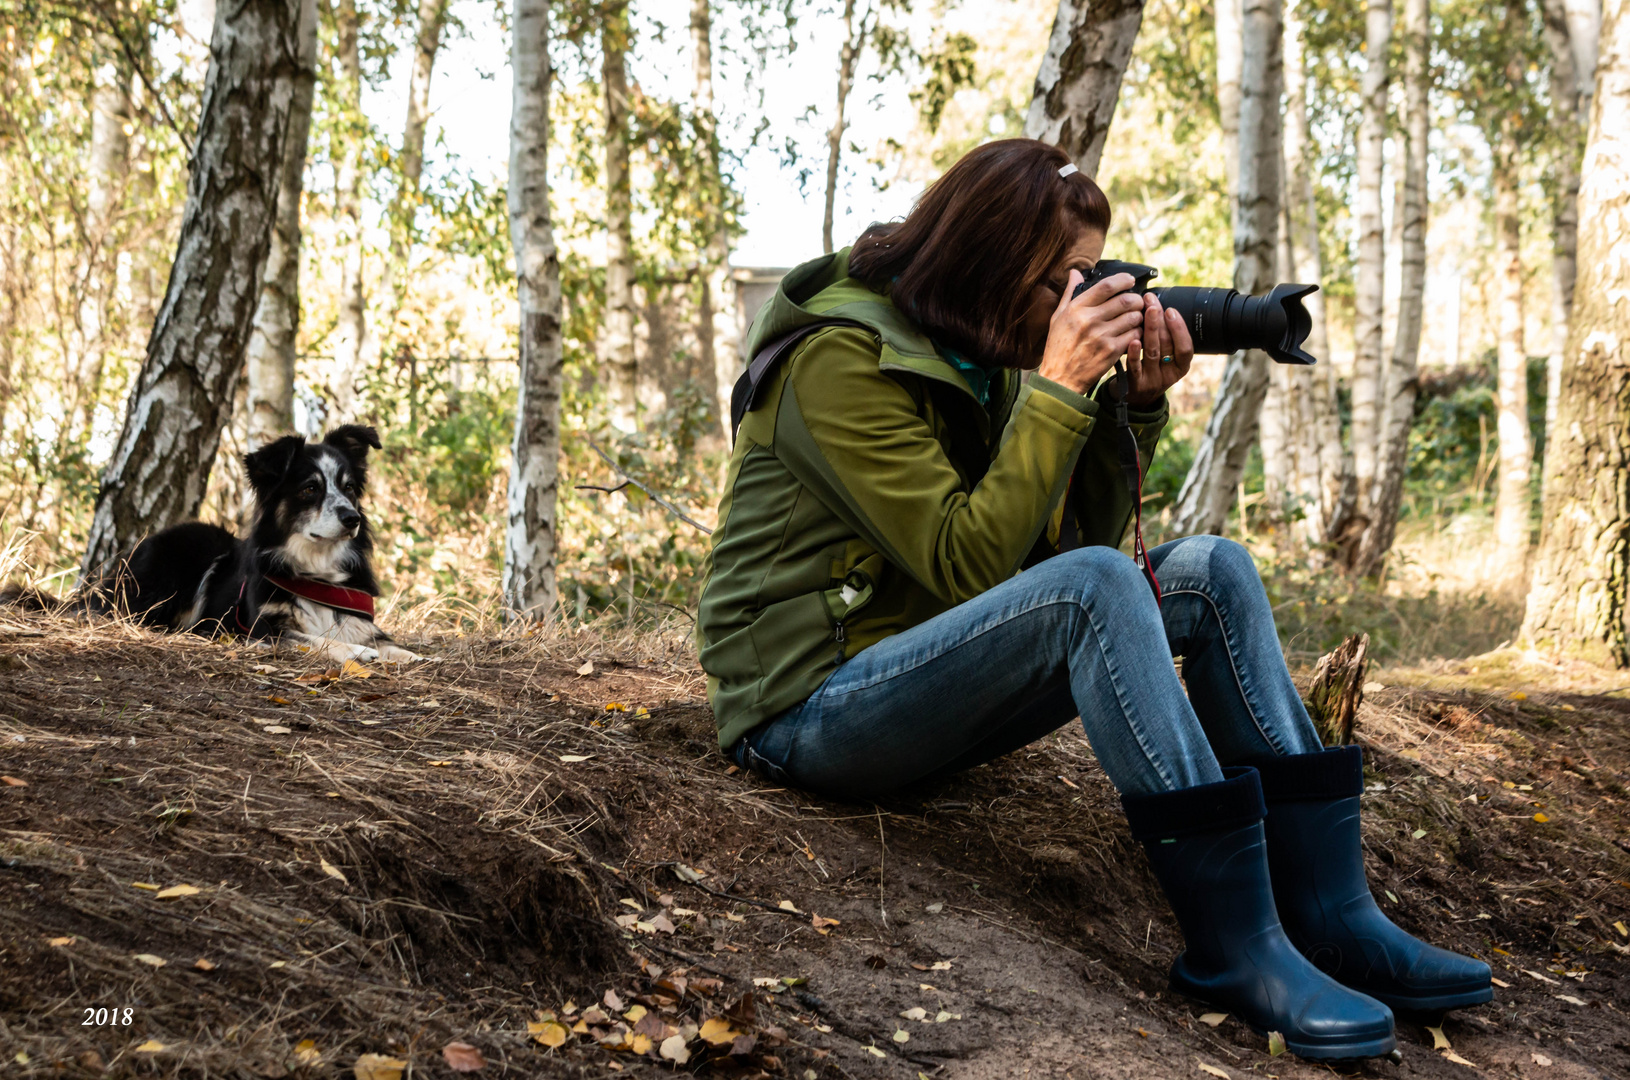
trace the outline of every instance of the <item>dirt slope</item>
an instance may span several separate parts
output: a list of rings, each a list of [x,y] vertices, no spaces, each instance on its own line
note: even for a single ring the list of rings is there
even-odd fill
[[[344,671],[218,644],[10,615],[0,616],[0,775],[0,832],[0,1047],[9,1075],[342,1076],[366,1053],[406,1062],[412,1075],[452,1073],[441,1047],[458,1039],[485,1056],[483,1074],[594,1075],[690,1072],[798,1077],[1068,1077],[1317,1076],[1330,1070],[1267,1055],[1266,1041],[1230,1018],[1213,1027],[1164,992],[1164,973],[1181,941],[1078,728],[945,784],[877,806],[822,801],[729,772],[716,752],[697,674],[686,664],[621,662],[589,638],[436,643],[443,662],[401,673]],[[1630,884],[1627,701],[1527,691],[1381,691],[1358,721],[1372,767],[1367,843],[1377,896],[1402,926],[1492,962],[1503,983],[1495,1004],[1450,1017],[1443,1051],[1423,1026],[1402,1024],[1403,1063],[1370,1062],[1349,1071],[1369,1077],[1630,1077]]]

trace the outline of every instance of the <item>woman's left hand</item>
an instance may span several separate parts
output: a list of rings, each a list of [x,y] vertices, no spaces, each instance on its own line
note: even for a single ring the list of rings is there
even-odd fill
[[[1144,325],[1141,341],[1134,341],[1127,349],[1127,367],[1129,380],[1128,403],[1135,407],[1149,406],[1159,400],[1165,391],[1188,374],[1194,353],[1192,338],[1184,320],[1179,313],[1164,308],[1154,293],[1144,295]]]

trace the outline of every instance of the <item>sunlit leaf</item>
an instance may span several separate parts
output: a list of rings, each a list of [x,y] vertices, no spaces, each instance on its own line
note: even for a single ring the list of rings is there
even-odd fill
[[[385,1055],[367,1053],[359,1056],[353,1066],[354,1080],[399,1080],[407,1064],[405,1060]]]
[[[442,1054],[449,1067],[456,1072],[477,1072],[488,1064],[480,1049],[461,1041],[453,1041],[443,1047]]]

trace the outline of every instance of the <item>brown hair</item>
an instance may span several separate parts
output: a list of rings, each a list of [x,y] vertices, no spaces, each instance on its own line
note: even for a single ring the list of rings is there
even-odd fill
[[[1083,172],[1060,178],[1058,170],[1072,161],[1061,149],[1033,139],[1009,139],[990,142],[968,152],[927,189],[902,221],[871,225],[854,244],[849,257],[849,273],[877,291],[892,290],[893,301],[937,342],[986,367],[1020,367],[1036,358],[1024,356],[1023,323],[1034,292],[1067,251],[1073,231],[1083,227],[1108,232],[1111,208],[1102,190]]]

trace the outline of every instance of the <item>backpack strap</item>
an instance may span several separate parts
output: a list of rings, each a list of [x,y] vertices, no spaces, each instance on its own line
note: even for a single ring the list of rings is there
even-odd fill
[[[757,406],[760,387],[771,377],[778,366],[804,339],[819,331],[829,328],[849,326],[870,331],[870,327],[857,321],[845,319],[829,319],[814,322],[798,328],[764,346],[753,358],[735,384],[731,398],[731,425],[732,443],[746,414]]]

